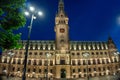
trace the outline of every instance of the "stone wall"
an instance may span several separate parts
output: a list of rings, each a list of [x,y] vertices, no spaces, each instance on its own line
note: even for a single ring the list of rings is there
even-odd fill
[[[116,76],[107,76],[97,77],[89,78],[89,80],[120,80],[120,76],[118,75],[114,75]],[[87,78],[81,78],[79,79],[48,79],[51,80],[87,80]],[[21,80],[23,78],[17,77],[9,77],[9,80]],[[46,78],[42,79],[38,78],[28,78],[25,80],[46,80]],[[0,76],[0,80],[7,80],[7,77],[5,76]]]

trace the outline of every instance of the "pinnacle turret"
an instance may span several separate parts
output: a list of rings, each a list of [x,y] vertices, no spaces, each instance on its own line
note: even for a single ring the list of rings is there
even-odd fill
[[[64,11],[64,4],[63,0],[59,0],[58,12]]]

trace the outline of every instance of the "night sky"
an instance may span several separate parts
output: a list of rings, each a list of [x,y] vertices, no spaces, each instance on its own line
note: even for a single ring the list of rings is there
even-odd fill
[[[111,36],[115,43],[117,47],[120,51],[120,22],[118,21],[120,14],[120,0],[64,0],[65,10],[65,11],[69,18],[69,25],[70,29],[69,30],[70,40],[85,41],[107,41],[109,35],[110,36]],[[31,36],[31,40],[55,40],[55,34],[54,30],[55,22],[55,14],[57,13],[58,7],[58,0],[27,0],[26,5],[27,7],[31,6],[31,5],[35,7],[37,11],[39,10],[43,11],[44,14],[45,15],[41,17],[37,16],[37,19],[34,20],[33,25]],[[22,28],[17,31],[22,33],[22,40],[27,39],[28,28],[27,30],[27,28],[30,23],[30,16],[27,17],[27,24]]]

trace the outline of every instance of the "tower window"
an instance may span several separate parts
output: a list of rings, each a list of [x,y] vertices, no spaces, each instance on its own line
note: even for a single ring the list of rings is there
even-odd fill
[[[64,42],[63,38],[61,41],[60,39],[60,43],[64,43]]]
[[[65,31],[64,27],[63,29],[62,27],[60,30],[61,33],[64,33]]]

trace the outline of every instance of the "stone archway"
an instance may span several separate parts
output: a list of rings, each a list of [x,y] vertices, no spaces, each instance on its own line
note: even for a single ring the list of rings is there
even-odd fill
[[[65,69],[61,69],[61,78],[66,78],[66,70]]]

